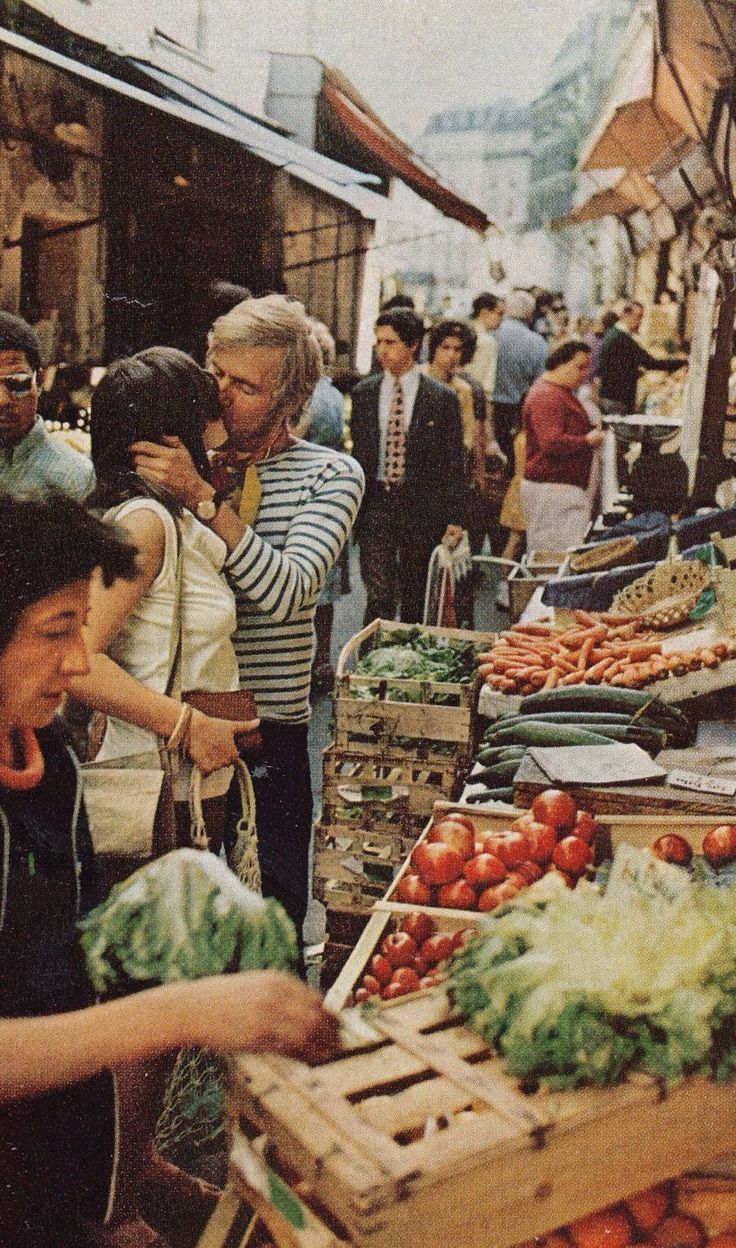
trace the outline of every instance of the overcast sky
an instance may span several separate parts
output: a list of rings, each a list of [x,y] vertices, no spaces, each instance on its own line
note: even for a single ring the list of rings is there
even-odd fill
[[[389,124],[410,141],[420,132],[431,112],[454,106],[478,106],[504,96],[530,100],[537,93],[553,57],[564,38],[591,6],[607,0],[311,0],[307,12],[308,37],[314,52],[339,66]]]

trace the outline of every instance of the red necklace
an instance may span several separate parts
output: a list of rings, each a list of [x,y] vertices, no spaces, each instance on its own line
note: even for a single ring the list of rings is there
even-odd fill
[[[13,767],[0,762],[0,787],[15,790],[29,790],[39,785],[44,773],[44,761],[38,741],[32,728],[11,729],[12,736],[22,759],[21,767]]]

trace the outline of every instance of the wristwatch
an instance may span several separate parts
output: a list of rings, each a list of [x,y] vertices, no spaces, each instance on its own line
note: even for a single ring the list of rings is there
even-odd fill
[[[204,522],[211,521],[216,515],[219,508],[219,504],[214,494],[212,497],[198,501],[194,508],[194,513],[198,519]]]

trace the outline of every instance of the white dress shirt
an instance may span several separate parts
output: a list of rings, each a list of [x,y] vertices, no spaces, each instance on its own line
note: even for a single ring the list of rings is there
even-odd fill
[[[395,383],[398,380],[402,390],[405,430],[409,430],[421,375],[419,367],[415,365],[397,379],[391,372],[385,371],[380,385],[378,410],[379,432],[379,444],[377,480],[385,481],[385,469],[387,426],[392,403]]]

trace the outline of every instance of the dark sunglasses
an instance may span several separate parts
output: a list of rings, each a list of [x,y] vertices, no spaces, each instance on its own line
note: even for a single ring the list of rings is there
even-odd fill
[[[0,383],[13,397],[20,397],[30,394],[36,380],[36,372],[31,373],[18,373],[4,376],[0,376]]]

